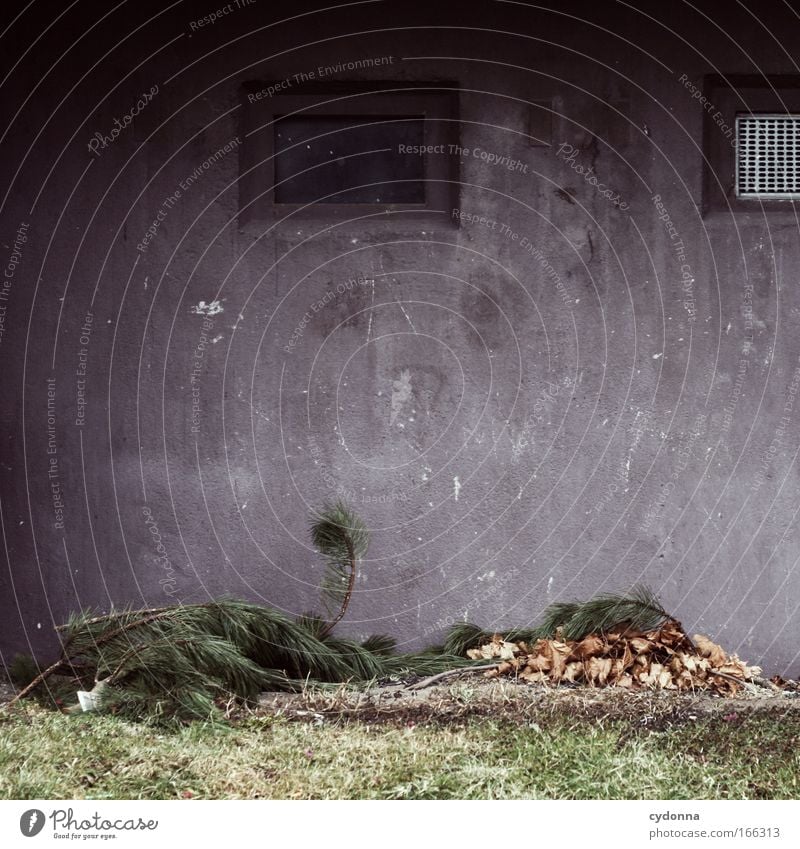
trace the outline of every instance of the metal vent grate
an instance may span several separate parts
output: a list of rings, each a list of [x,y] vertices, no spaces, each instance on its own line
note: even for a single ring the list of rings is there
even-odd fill
[[[800,199],[800,115],[793,116],[781,115],[736,116],[737,155],[736,160],[736,195],[745,199],[780,200]]]

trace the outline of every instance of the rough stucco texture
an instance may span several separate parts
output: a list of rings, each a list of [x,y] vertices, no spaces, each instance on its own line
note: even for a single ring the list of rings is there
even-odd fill
[[[23,56],[44,25],[23,17],[4,38],[7,59],[21,60],[4,86],[8,120],[3,145],[2,291],[2,519],[0,647],[7,661],[17,651],[53,651],[52,626],[77,607],[200,601],[221,594],[244,595],[298,614],[317,606],[322,565],[307,541],[310,510],[345,496],[371,527],[372,541],[343,634],[391,633],[404,648],[433,643],[457,619],[494,627],[533,622],[547,603],[647,582],[691,632],[702,631],[771,673],[800,674],[800,580],[797,539],[800,357],[797,224],[791,211],[702,214],[703,134],[724,133],[692,90],[710,73],[789,74],[798,71],[778,42],[790,12],[778,2],[758,11],[764,28],[724,4],[655,4],[647,13],[611,4],[552,4],[558,12],[499,4],[373,4],[326,11],[258,1],[198,27],[188,4],[169,9],[146,3],[109,15],[73,8]],[[324,83],[364,80],[457,86],[458,124],[448,128],[465,152],[444,153],[458,180],[451,209],[402,215],[311,210],[281,218],[240,211],[246,158],[245,83],[288,80],[292,95],[313,92],[292,75],[372,57],[393,57],[381,66],[326,71]],[[149,91],[131,124],[109,134]]]

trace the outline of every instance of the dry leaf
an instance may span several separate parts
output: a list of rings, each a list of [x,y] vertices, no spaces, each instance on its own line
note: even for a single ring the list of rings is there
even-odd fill
[[[515,643],[502,642],[500,645],[500,658],[507,660],[512,659],[519,650]]]
[[[653,646],[653,642],[643,637],[635,637],[629,641],[630,647],[634,654],[639,655],[649,652]]]
[[[603,639],[596,635],[589,635],[574,646],[571,655],[572,659],[579,659],[584,660],[588,658],[602,654],[607,649],[607,644]]]
[[[549,680],[547,675],[543,672],[526,669],[520,673],[520,678],[531,683],[545,683]]]
[[[693,637],[696,648],[700,655],[708,658],[712,666],[717,667],[724,665],[727,661],[727,656],[722,648],[703,635],[697,634]]]
[[[676,686],[673,682],[672,676],[669,670],[665,668],[660,674],[657,681],[657,686],[662,689],[676,689]]]
[[[612,667],[612,659],[608,658],[592,657],[585,662],[585,676],[587,681],[594,685],[605,685]]]
[[[552,667],[552,661],[547,657],[543,655],[536,655],[528,657],[527,668],[528,668],[534,671],[550,671]]]

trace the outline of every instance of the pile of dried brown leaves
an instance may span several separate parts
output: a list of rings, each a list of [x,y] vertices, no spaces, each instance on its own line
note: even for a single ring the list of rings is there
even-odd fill
[[[472,659],[499,660],[498,667],[485,673],[488,678],[511,674],[527,682],[556,684],[571,682],[592,686],[686,690],[711,690],[723,695],[735,695],[741,690],[743,682],[760,676],[761,668],[747,665],[734,654],[729,655],[719,646],[703,635],[695,635],[691,641],[676,620],[670,618],[657,630],[641,631],[621,626],[604,634],[590,634],[579,640],[565,640],[557,633],[555,639],[540,639],[531,645],[524,642],[506,642],[501,634],[495,634],[489,642],[466,653]]]

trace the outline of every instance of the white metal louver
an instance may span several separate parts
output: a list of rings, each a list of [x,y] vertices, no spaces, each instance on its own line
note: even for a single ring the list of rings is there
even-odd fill
[[[800,200],[800,115],[789,115],[784,114],[740,115],[736,117],[736,195],[743,199],[770,200]]]

